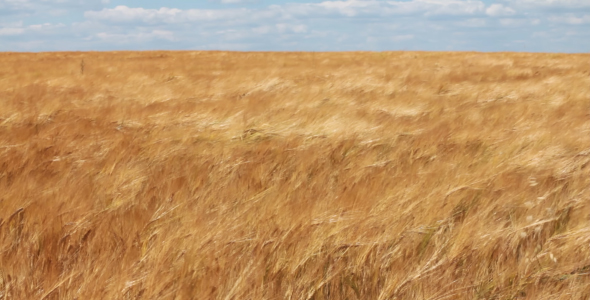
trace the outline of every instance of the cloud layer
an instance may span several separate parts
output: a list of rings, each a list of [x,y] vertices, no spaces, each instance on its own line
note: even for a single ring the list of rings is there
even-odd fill
[[[240,50],[310,50],[314,51],[355,50],[448,50],[590,52],[590,36],[586,27],[590,22],[590,0],[516,0],[490,1],[460,0],[421,0],[399,1],[359,0],[285,3],[277,3],[265,6],[248,1],[226,0],[218,2],[214,8],[134,7],[122,4],[116,5],[104,0],[81,1],[69,0],[0,0],[0,51],[13,51],[145,49],[217,49]]]

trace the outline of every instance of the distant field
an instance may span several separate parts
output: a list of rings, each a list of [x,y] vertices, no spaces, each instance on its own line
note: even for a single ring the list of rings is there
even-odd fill
[[[0,53],[0,299],[561,299],[590,299],[590,54],[442,53],[417,52],[361,53],[106,52],[102,53]]]

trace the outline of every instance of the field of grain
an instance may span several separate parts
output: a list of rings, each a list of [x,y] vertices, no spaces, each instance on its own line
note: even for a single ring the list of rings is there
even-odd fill
[[[106,52],[102,53],[0,53],[0,299],[579,299],[590,299],[590,54],[456,53],[401,52],[373,53]]]

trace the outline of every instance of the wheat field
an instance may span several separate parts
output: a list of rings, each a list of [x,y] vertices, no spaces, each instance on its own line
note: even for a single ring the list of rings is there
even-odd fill
[[[0,53],[0,299],[550,299],[590,299],[590,54],[413,52],[287,53],[187,52],[66,52],[62,53]]]

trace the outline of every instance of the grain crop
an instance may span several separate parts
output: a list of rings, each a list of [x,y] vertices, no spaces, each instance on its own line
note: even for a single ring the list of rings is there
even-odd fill
[[[0,299],[540,299],[590,299],[590,54],[433,52],[254,53],[242,52],[154,52],[0,53]]]

